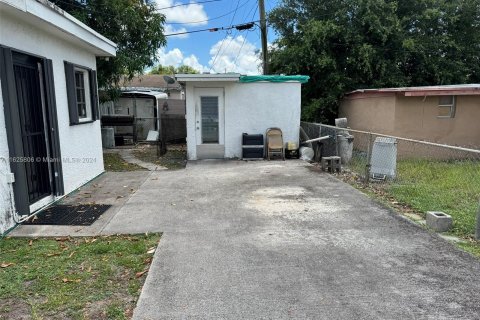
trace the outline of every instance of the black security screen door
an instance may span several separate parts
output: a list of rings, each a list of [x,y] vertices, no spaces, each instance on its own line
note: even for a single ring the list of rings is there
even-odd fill
[[[30,205],[47,196],[52,194],[51,179],[48,161],[44,161],[49,157],[47,144],[48,145],[45,128],[45,100],[44,100],[41,64],[36,58],[22,54],[16,53],[13,56],[13,65],[18,105],[23,147],[23,158],[12,160],[22,162],[24,166],[27,179],[27,184],[29,201]]]

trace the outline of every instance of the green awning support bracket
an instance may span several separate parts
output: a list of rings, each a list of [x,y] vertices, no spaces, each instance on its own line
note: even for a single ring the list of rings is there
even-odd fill
[[[284,82],[295,82],[306,83],[308,82],[310,77],[309,76],[297,75],[293,75],[289,76],[285,75],[259,75],[257,76],[240,76],[239,82],[242,83],[249,83],[266,81],[267,82],[275,82],[279,83]]]

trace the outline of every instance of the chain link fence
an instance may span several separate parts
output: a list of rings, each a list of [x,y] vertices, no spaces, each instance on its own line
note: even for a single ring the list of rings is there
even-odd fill
[[[320,124],[302,122],[303,140],[310,140],[320,137],[330,136],[325,140],[308,144],[315,152],[314,161],[319,163],[323,158],[340,157],[342,169],[339,175],[342,179],[376,194],[403,210],[424,214],[428,211],[442,211],[453,216],[454,223],[452,233],[464,237],[472,237],[475,232],[475,224],[480,196],[480,150],[445,145],[363,131],[348,129]],[[328,164],[322,164],[329,169]]]

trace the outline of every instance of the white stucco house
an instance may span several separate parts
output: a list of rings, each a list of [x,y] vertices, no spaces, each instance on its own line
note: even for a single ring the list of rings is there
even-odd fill
[[[81,186],[104,171],[101,140],[96,78],[96,57],[114,57],[116,52],[116,45],[46,0],[0,0],[0,190],[0,234],[5,233],[23,217],[28,216]]]
[[[264,134],[268,128],[276,127],[282,129],[284,141],[299,144],[299,137],[301,109],[301,84],[309,80],[307,76],[244,76],[230,72],[229,74],[177,74],[175,79],[185,87],[187,130],[187,150],[189,160],[223,158],[242,158],[242,134]]]

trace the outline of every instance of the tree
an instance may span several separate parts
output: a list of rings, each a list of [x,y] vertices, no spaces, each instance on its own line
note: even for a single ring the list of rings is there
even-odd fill
[[[176,70],[174,66],[169,66],[157,65],[148,73],[151,74],[168,75],[172,75],[176,73]]]
[[[183,74],[198,74],[199,72],[195,69],[187,65],[181,65],[176,69],[176,73]]]
[[[330,121],[336,116],[339,102],[345,92],[361,88],[427,85],[478,82],[480,73],[479,54],[480,34],[474,31],[480,24],[480,0],[322,0],[283,0],[280,5],[271,12],[269,20],[279,36],[270,55],[272,73],[309,74],[312,80],[302,88],[303,102],[302,116],[305,120]]]
[[[399,1],[398,14],[404,34],[402,50],[405,50],[403,72],[412,85],[468,83],[478,82],[480,68],[479,63],[480,37],[478,32],[480,24],[480,0],[408,0],[406,1]]]
[[[104,88],[108,96],[103,99],[111,99],[117,96],[121,79],[130,79],[137,74],[141,74],[145,68],[153,66],[156,61],[156,51],[167,43],[163,34],[165,20],[165,16],[158,13],[152,0],[50,0],[90,27],[116,43],[118,47],[116,57],[108,59],[98,58],[97,63],[98,86]]]
[[[158,65],[152,69],[149,73],[150,74],[164,74],[168,75],[179,74],[198,74],[199,72],[193,68],[189,66],[185,65],[182,65],[176,68],[173,66],[166,66]]]

